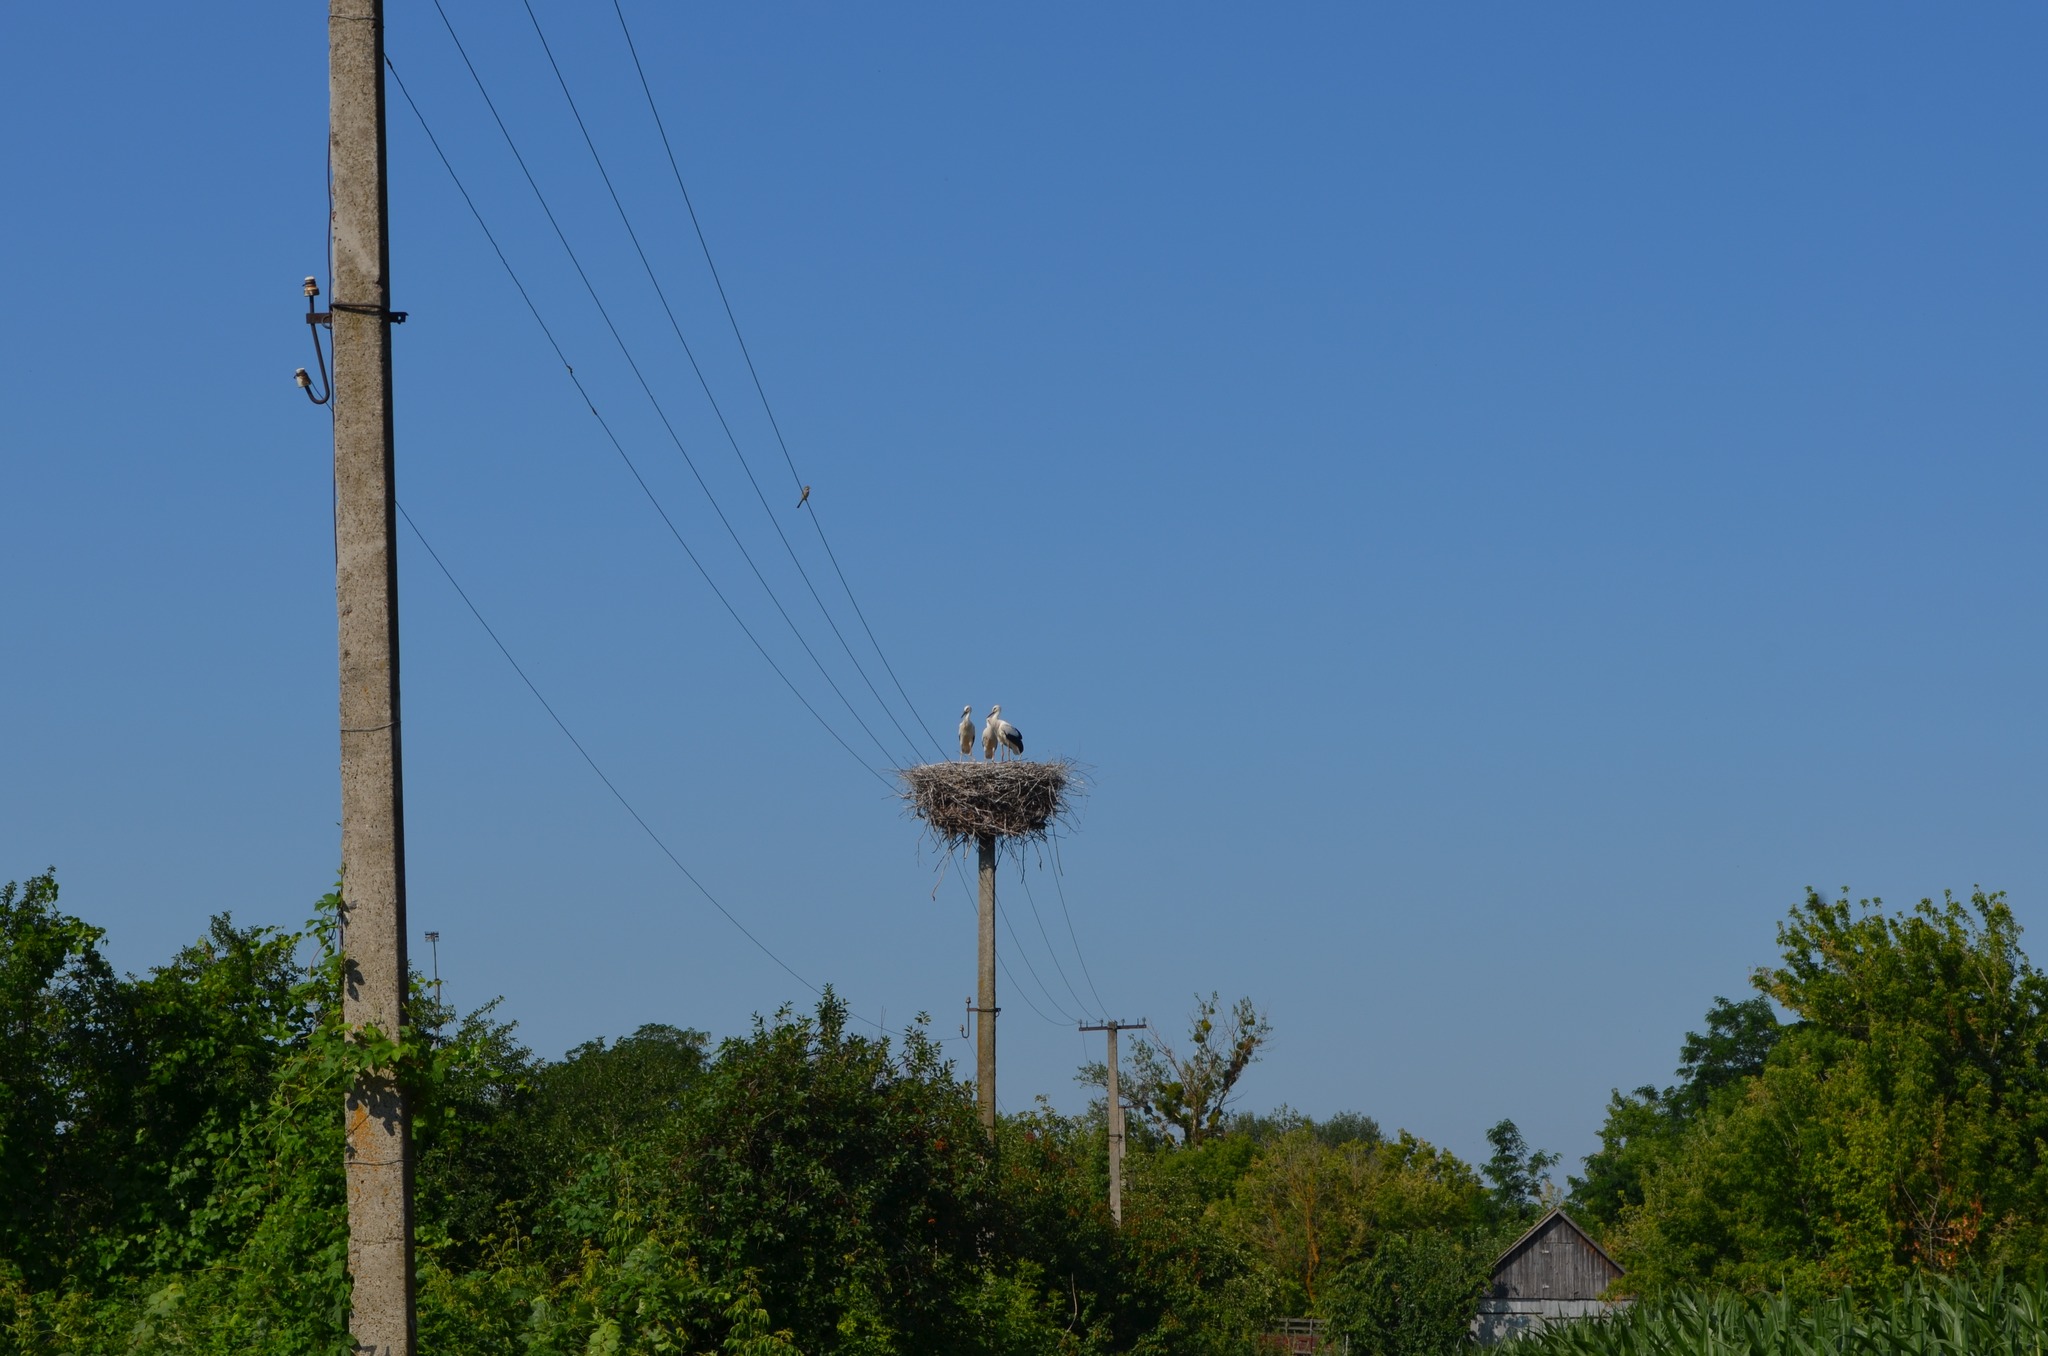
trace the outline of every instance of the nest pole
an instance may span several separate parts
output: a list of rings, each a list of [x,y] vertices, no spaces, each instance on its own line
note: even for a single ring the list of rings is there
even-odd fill
[[[904,798],[938,842],[950,852],[973,842],[978,846],[979,870],[977,991],[969,1006],[976,1023],[976,1090],[979,1118],[992,1140],[996,1130],[996,925],[995,872],[1001,846],[1045,841],[1059,830],[1073,797],[1083,786],[1073,763],[1058,759],[1050,761],[940,762],[903,769]]]
[[[999,1009],[996,996],[996,952],[995,913],[996,839],[993,833],[979,834],[978,969],[976,1023],[977,1098],[981,1121],[992,1140],[996,1130],[996,1020]]]

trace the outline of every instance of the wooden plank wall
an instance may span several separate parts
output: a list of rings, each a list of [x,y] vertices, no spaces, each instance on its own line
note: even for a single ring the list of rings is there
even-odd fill
[[[1525,1241],[1495,1269],[1488,1297],[1500,1299],[1572,1300],[1597,1298],[1622,1272],[1596,1250],[1568,1220],[1560,1216],[1552,1218],[1533,1236]]]

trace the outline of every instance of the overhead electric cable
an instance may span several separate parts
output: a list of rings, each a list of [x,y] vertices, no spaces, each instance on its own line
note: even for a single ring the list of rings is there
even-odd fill
[[[795,486],[805,486],[793,463],[793,459],[709,249],[707,239],[697,215],[634,42],[620,0],[613,0],[620,26],[684,204],[737,343]],[[942,759],[946,749],[925,723],[919,707],[910,698],[877,639],[826,536],[815,505],[804,498],[817,535],[872,646],[904,702]]]
[[[397,511],[454,591],[531,694],[609,792],[660,851],[696,890],[757,949],[803,986],[822,997],[824,990],[804,977],[763,942],[703,885],[612,781],[524,670],[400,502]],[[859,1020],[880,1030],[880,1023],[855,1013]]]
[[[1061,1020],[1050,1017],[1031,1000],[1029,994],[1015,978],[1014,974],[999,951],[997,961],[1011,991],[1017,995],[1036,1016],[1050,1025],[1061,1026],[1070,1026],[1074,1024],[1073,1019]]]
[[[1084,975],[1084,979],[1096,999],[1099,1011],[1107,1012],[1107,1005],[1103,1003],[1086,964],[1085,955],[1079,943],[1062,884],[1063,870],[1055,840],[1053,852],[1053,869],[1052,873],[1074,950]]]
[[[1010,987],[1037,1016],[1053,1025],[1074,1025],[1080,1020],[1066,1013],[1037,975],[1022,947],[1021,941],[1009,922],[1007,912],[998,908],[997,913],[1009,931],[1020,958],[1034,981],[1053,1008],[1062,1014],[1063,1022],[1048,1016],[1031,999],[1028,992],[1015,978],[999,950],[996,954],[997,963],[1009,981]],[[962,885],[968,907],[979,916],[979,903],[973,888],[965,878],[964,869],[956,857],[953,862],[956,875]]]
[[[1019,880],[1023,886],[1032,915],[1057,973],[1078,1008],[1085,1012],[1088,1006],[1072,985],[1066,974],[1048,934],[1035,901],[1035,896],[1029,886],[1027,873],[1020,869]]]
[[[680,324],[626,209],[529,0],[522,0],[534,31],[575,122],[659,302],[701,388],[764,513],[841,648],[888,719],[916,755],[916,742],[898,719],[889,702],[883,698],[837,624],[769,504],[745,454]]]
[[[631,474],[636,484],[718,600],[777,676],[820,725],[868,774],[893,791],[896,786],[861,757],[803,694],[752,631],[691,548],[600,411],[495,237],[388,56],[385,64],[447,173],[584,403]]]
[[[789,630],[852,717],[880,751],[885,762],[892,762],[895,757],[872,731],[823,664],[770,585],[694,461],[598,293],[498,110],[440,1],[433,3],[478,91],[555,234],[604,323],[671,440],[733,542]]]

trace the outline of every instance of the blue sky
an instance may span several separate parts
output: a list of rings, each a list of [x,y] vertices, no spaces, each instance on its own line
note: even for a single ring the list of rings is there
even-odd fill
[[[680,161],[793,456],[889,661],[942,738],[964,702],[1002,702],[1032,747],[1088,764],[1095,785],[1059,858],[1082,954],[1110,1015],[1179,1023],[1195,990],[1253,995],[1277,1029],[1245,1104],[1362,1110],[1471,1155],[1500,1116],[1573,1159],[1590,1149],[1608,1088],[1668,1078],[1682,1032],[1773,955],[1773,926],[1808,884],[1905,901],[1981,882],[2043,918],[2044,260],[2043,16],[2030,9],[1224,6],[986,9],[628,4]],[[0,321],[0,504],[6,507],[0,879],[57,865],[72,909],[106,926],[119,964],[155,964],[224,908],[246,923],[302,920],[339,860],[327,422],[289,381],[308,356],[298,278],[324,269],[325,40],[319,7],[227,3],[194,11],[14,8],[0,46],[8,302]],[[953,1034],[972,983],[972,914],[885,790],[806,716],[693,572],[593,424],[399,98],[390,121],[402,498],[482,611],[611,777],[720,900],[794,969],[894,1027],[924,1009]],[[401,563],[412,929],[438,929],[449,997],[467,1006],[498,996],[543,1053],[659,1020],[726,1033],[806,992],[705,905],[606,794],[410,540]],[[611,344],[427,3],[392,12],[391,55],[594,398],[749,625],[856,748],[864,743],[756,586]],[[691,378],[517,3],[447,0],[448,12],[678,432],[784,603],[876,731],[897,742],[823,626]],[[536,0],[542,22],[722,409],[828,603],[839,603],[703,269],[608,6]],[[1005,873],[1004,1105],[1081,1103],[1071,1069],[1092,1052],[1059,1012],[1097,1016],[1048,872]]]

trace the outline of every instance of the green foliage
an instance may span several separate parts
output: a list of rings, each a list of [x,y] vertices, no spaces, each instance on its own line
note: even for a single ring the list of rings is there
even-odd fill
[[[1247,1241],[1273,1276],[1290,1313],[1316,1313],[1325,1299],[1325,1281],[1347,1267],[1374,1257],[1392,1238],[1414,1232],[1465,1231],[1484,1227],[1489,1213],[1486,1194],[1472,1170],[1454,1156],[1404,1132],[1394,1141],[1329,1143],[1305,1125],[1264,1146],[1238,1179],[1226,1213],[1233,1232]]]
[[[1493,1251],[1481,1235],[1437,1229],[1422,1229],[1390,1235],[1375,1252],[1348,1265],[1336,1276],[1327,1308],[1335,1332],[1350,1338],[1354,1350],[1384,1356],[1437,1356],[1462,1350],[1488,1278]]]
[[[1577,1222],[1598,1232],[1610,1232],[1628,1209],[1642,1205],[1644,1178],[1674,1155],[1680,1134],[1690,1118],[1653,1085],[1644,1085],[1629,1093],[1612,1090],[1600,1133],[1600,1148],[1583,1160],[1583,1175],[1570,1176],[1567,1208]]]
[[[1510,1227],[1531,1223],[1552,1193],[1547,1171],[1559,1161],[1558,1153],[1532,1150],[1511,1118],[1501,1120],[1485,1133],[1494,1154],[1480,1170],[1491,1185],[1490,1195],[1496,1219]]]
[[[60,911],[53,871],[0,889],[0,1159],[9,1166],[0,1176],[0,1260],[34,1282],[49,1282],[115,1211],[119,1187],[104,1176],[105,1150],[120,1138],[118,1108],[128,1067],[119,1033],[122,1023],[119,985],[97,948],[104,933]]]
[[[1123,1228],[1117,1235],[1119,1254],[1111,1276],[1123,1322],[1112,1334],[1117,1340],[1101,1349],[1157,1356],[1237,1356],[1250,1349],[1269,1318],[1285,1311],[1280,1285],[1248,1240],[1228,1223],[1227,1202],[1236,1175],[1256,1159],[1249,1142],[1233,1138],[1210,1139],[1193,1150],[1157,1146],[1139,1150],[1127,1162]]]
[[[298,1078],[289,1066],[315,1030],[320,986],[294,959],[301,938],[266,929],[236,929],[225,915],[213,919],[207,936],[143,979],[118,979],[96,950],[102,932],[58,911],[56,881],[49,874],[0,888],[0,1004],[6,1008],[0,1046],[0,1147],[11,1167],[0,1179],[0,1260],[33,1285],[103,1285],[177,1270],[226,1247],[248,1188],[240,1162],[277,1112],[276,1098]]]
[[[1247,1137],[1252,1143],[1263,1146],[1298,1130],[1306,1130],[1322,1143],[1334,1146],[1357,1142],[1369,1144],[1383,1143],[1385,1139],[1383,1130],[1374,1118],[1357,1112],[1339,1112],[1319,1122],[1284,1105],[1269,1113],[1236,1113],[1226,1118],[1225,1127],[1229,1135]]]
[[[651,1023],[608,1045],[601,1037],[572,1049],[563,1061],[536,1071],[537,1113],[547,1124],[545,1139],[575,1157],[636,1139],[668,1118],[679,1114],[705,1068],[709,1043],[707,1033]]]
[[[1785,1028],[1779,1023],[1768,998],[1760,996],[1738,1003],[1717,995],[1706,1014],[1706,1033],[1687,1033],[1682,1044],[1677,1087],[1666,1093],[1666,1100],[1675,1107],[1694,1112],[1705,1109],[1714,1093],[1758,1076]]]
[[[342,1021],[332,893],[302,932],[236,928],[227,917],[147,976],[117,976],[99,954],[100,931],[58,910],[54,876],[0,891],[0,1143],[10,1154],[0,1217],[0,1356],[147,1356],[177,1352],[339,1356],[348,1349],[342,1102],[350,1082],[370,1071],[400,1079],[414,1115],[421,1349],[431,1356],[587,1356],[992,1353],[996,1356],[1239,1356],[1280,1314],[1337,1314],[1384,1350],[1425,1351],[1425,1336],[1470,1320],[1461,1264],[1482,1254],[1489,1195],[1470,1166],[1404,1132],[1389,1140],[1369,1117],[1228,1116],[1225,1104],[1267,1032],[1247,1002],[1218,1024],[1212,995],[1160,1106],[1175,1113],[1133,1128],[1121,1229],[1110,1223],[1103,1115],[1064,1117],[1045,1106],[1002,1119],[993,1145],[923,1019],[890,1041],[859,1034],[829,991],[813,1013],[780,1012],[713,1048],[704,1034],[658,1025],[542,1060],[490,1006],[461,1016],[442,1008],[416,977],[405,1030],[351,1030]]]
[[[806,1350],[854,1341],[853,1350],[948,1350],[973,1341],[974,1326],[961,1307],[993,1221],[989,1215],[994,1159],[938,1048],[919,1024],[905,1033],[901,1050],[848,1029],[845,1005],[828,992],[814,1016],[756,1020],[751,1034],[726,1041],[670,1134],[659,1142],[674,1210],[697,1223],[700,1256],[717,1277],[756,1274],[773,1310]]]
[[[1743,1095],[1742,1090],[1763,1071],[1770,1052],[1787,1029],[1778,1022],[1769,999],[1761,996],[1737,1003],[1717,995],[1706,1014],[1706,1033],[1687,1032],[1682,1044],[1676,1084],[1661,1091],[1647,1084],[1628,1094],[1612,1091],[1599,1149],[1584,1160],[1585,1175],[1570,1178],[1570,1208],[1576,1220],[1600,1230],[1613,1227],[1627,1208],[1641,1205],[1646,1173],[1673,1156],[1683,1132],[1720,1098],[1726,1106]]]
[[[1978,892],[1967,903],[1948,896],[1902,913],[1811,893],[1778,930],[1782,963],[1755,976],[1761,997],[1740,1005],[1717,1000],[1706,1037],[1688,1036],[1678,1088],[1613,1098],[1602,1144],[1574,1191],[1639,1290],[1650,1292],[1708,1282],[1740,1290],[1825,1294],[1853,1287],[1891,1287],[1913,1272],[1945,1272],[1972,1265],[2034,1269],[2048,1261],[2048,1066],[2048,983],[2020,951],[2018,924],[2001,896]],[[1773,1001],[1799,1020],[1780,1028],[1768,1008]]]
[[[1572,1323],[1514,1341],[1503,1349],[1519,1356],[1836,1356],[2032,1356],[2048,1348],[2048,1287],[1995,1276],[1982,1279],[1955,1277],[1907,1281],[1879,1292],[1805,1301],[1782,1295],[1767,1297],[1677,1294],[1603,1317]]]
[[[1219,995],[1213,991],[1206,999],[1197,994],[1185,1055],[1177,1052],[1157,1031],[1137,1043],[1133,1052],[1134,1078],[1124,1087],[1131,1105],[1162,1131],[1177,1131],[1185,1144],[1193,1146],[1221,1130],[1235,1086],[1272,1033],[1270,1024],[1248,998],[1241,998],[1231,1010],[1222,1029],[1218,1028]]]

